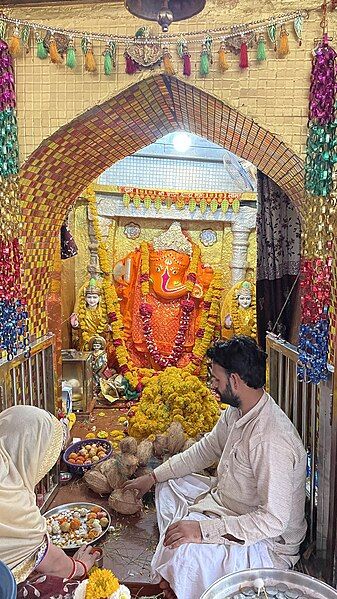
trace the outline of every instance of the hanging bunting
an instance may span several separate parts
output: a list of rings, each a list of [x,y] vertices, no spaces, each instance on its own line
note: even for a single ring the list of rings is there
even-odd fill
[[[224,42],[221,42],[220,45],[218,52],[218,58],[220,71],[224,72],[224,71],[228,70],[229,66],[229,65],[226,52],[226,46]]]
[[[266,51],[266,45],[265,38],[263,34],[260,34],[258,39],[256,55],[256,59],[258,62],[262,62],[266,60],[267,56]]]
[[[8,29],[7,24],[11,25],[9,35],[9,47],[13,57],[21,56],[22,47],[28,51],[30,35],[32,29],[35,35],[37,57],[43,61],[49,53],[51,63],[63,64],[74,71],[76,67],[75,38],[81,39],[82,50],[85,58],[85,71],[96,72],[97,66],[92,47],[93,41],[105,43],[102,53],[104,74],[109,77],[116,65],[116,51],[118,42],[124,44],[125,72],[132,75],[140,70],[162,66],[165,74],[172,76],[176,70],[173,63],[171,47],[177,45],[178,54],[183,63],[183,74],[189,78],[192,69],[190,43],[200,44],[200,38],[203,38],[200,57],[199,76],[204,77],[211,73],[213,40],[219,40],[218,65],[220,71],[225,72],[229,67],[227,52],[231,52],[240,56],[240,67],[245,70],[248,66],[248,51],[255,46],[257,63],[266,61],[266,36],[270,40],[276,50],[277,27],[280,26],[280,34],[278,56],[285,57],[289,52],[289,39],[288,32],[285,28],[285,23],[292,23],[294,35],[301,46],[304,19],[308,17],[308,11],[297,11],[295,12],[245,24],[234,25],[230,27],[219,27],[213,30],[188,32],[179,37],[165,34],[152,35],[148,27],[140,27],[133,37],[100,33],[83,33],[73,30],[53,29],[43,24],[26,22],[0,14],[0,39]],[[46,31],[45,38],[41,33]]]
[[[277,52],[278,54],[278,58],[285,58],[289,53],[289,48],[288,33],[284,25],[281,25],[280,35],[279,39],[279,43]]]
[[[332,277],[332,254],[335,235],[334,228],[334,215],[336,211],[337,200],[333,187],[337,158],[336,118],[335,114],[337,82],[336,76],[337,52],[330,46],[327,31],[327,0],[322,5],[323,16],[321,24],[323,34],[321,43],[315,48],[312,66],[309,102],[309,115],[305,170],[305,187],[308,197],[308,209],[303,239],[303,256],[301,266],[301,320],[298,351],[299,351],[298,374],[299,379],[316,384],[328,378],[328,366]],[[312,235],[313,228],[316,234]]]
[[[269,39],[274,48],[275,53],[277,49],[276,39],[276,36],[277,28],[275,23],[271,23],[267,28],[267,32],[268,36]]]
[[[248,49],[246,41],[243,39],[241,43],[240,52],[240,58],[239,65],[241,69],[245,69],[248,68],[249,63],[248,62]]]
[[[74,40],[72,37],[69,41],[69,42],[66,54],[66,66],[71,69],[75,69],[76,67],[76,51],[74,45]]]
[[[175,75],[175,70],[172,63],[172,57],[170,53],[168,46],[164,46],[163,49],[163,59],[164,73],[169,76],[171,76]]]
[[[16,102],[15,97],[14,76],[11,57],[7,44],[1,40],[0,45],[0,181],[2,192],[2,200],[0,207],[0,354],[5,353],[7,359],[11,360],[19,351],[29,352],[28,316],[26,306],[26,300],[23,294],[21,281],[22,261],[19,239],[21,220],[19,178],[19,162],[17,124],[15,109]]]

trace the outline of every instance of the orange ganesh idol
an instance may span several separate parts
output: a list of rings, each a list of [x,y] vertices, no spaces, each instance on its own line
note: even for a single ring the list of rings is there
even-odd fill
[[[114,273],[118,293],[120,297],[126,343],[133,363],[139,367],[150,367],[160,370],[168,366],[185,366],[189,362],[199,322],[203,298],[213,278],[213,270],[208,266],[202,265],[200,257],[200,248],[189,240],[183,233],[179,223],[173,223],[168,230],[157,237],[150,243],[143,242],[140,247],[115,266]]]

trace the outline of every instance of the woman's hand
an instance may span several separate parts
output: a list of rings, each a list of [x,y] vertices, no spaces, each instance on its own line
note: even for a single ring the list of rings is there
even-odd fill
[[[150,474],[146,474],[135,479],[130,480],[124,483],[122,487],[123,490],[135,490],[137,498],[140,498],[148,492],[155,483],[154,475]]]
[[[85,546],[80,547],[73,557],[74,560],[78,560],[84,563],[88,571],[92,568],[99,556],[100,551],[95,552],[95,548],[94,548],[89,545],[85,545]]]

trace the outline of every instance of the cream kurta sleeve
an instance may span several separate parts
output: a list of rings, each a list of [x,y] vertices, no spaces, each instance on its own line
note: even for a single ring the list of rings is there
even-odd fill
[[[262,540],[278,538],[286,530],[291,516],[293,506],[291,501],[294,485],[294,477],[295,457],[290,447],[284,446],[271,441],[261,442],[251,451],[250,458],[252,470],[255,478],[258,496],[260,500],[259,507],[243,515],[225,515],[220,518],[205,520],[200,522],[204,542],[215,543],[235,544],[236,542],[225,539],[223,535],[230,535],[246,546],[251,545]]]
[[[154,470],[155,475],[158,482],[164,482],[170,479],[182,477],[202,470],[209,467],[220,459],[226,440],[228,432],[228,427],[226,417],[226,411],[220,417],[217,423],[210,433],[206,434],[201,440],[185,451],[170,458]]]

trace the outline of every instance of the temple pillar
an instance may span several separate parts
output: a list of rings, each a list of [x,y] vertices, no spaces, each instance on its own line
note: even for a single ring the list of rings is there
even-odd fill
[[[249,235],[256,226],[256,209],[245,206],[242,206],[237,214],[235,214],[231,223],[231,229],[233,234],[232,251],[232,259],[230,265],[231,271],[232,285],[246,278],[247,262],[249,239]]]

